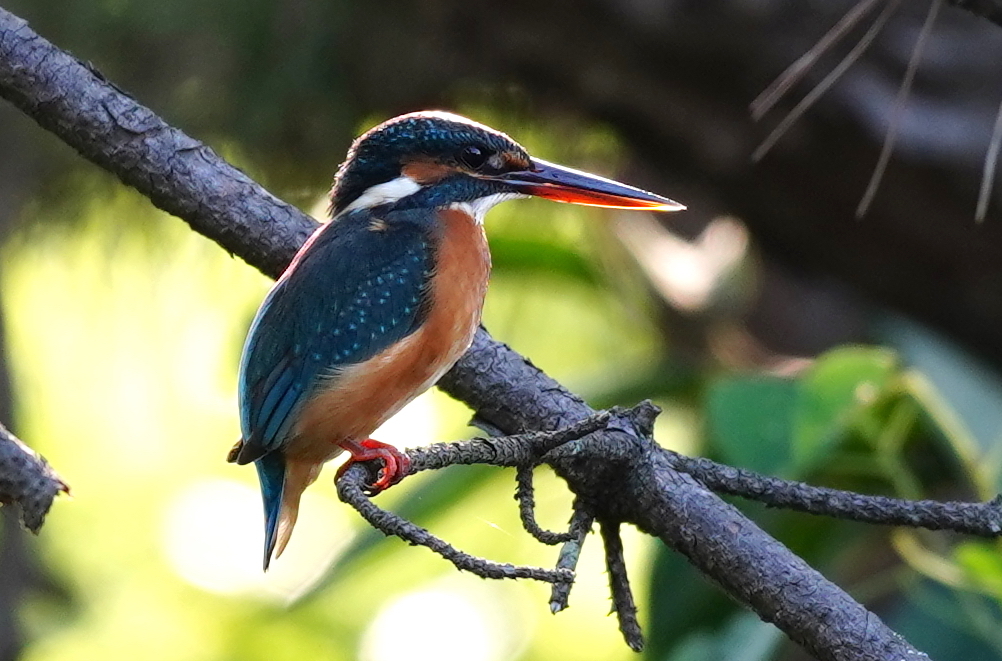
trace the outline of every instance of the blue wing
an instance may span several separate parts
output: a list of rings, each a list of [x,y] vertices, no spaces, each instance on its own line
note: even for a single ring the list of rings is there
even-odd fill
[[[371,358],[419,328],[429,302],[429,281],[433,271],[435,242],[429,210],[394,211],[374,217],[367,209],[346,215],[318,230],[263,302],[253,322],[243,352],[239,382],[242,442],[234,460],[241,464],[252,462],[283,445],[295,420],[297,409],[305,402],[320,377],[336,379],[339,368]]]

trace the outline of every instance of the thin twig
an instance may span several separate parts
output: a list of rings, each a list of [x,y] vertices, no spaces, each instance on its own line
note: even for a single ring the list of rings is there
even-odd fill
[[[758,121],[798,82],[802,79],[824,53],[846,36],[881,0],[862,0],[848,11],[816,44],[778,76],[749,106],[753,120]]]
[[[580,502],[576,501],[569,529],[575,536],[561,547],[556,565],[557,569],[575,571],[585,541],[594,523],[594,517]],[[550,610],[554,614],[568,608],[569,597],[573,582],[554,583],[551,589]]]
[[[866,190],[856,210],[856,217],[861,218],[866,214],[876,194],[885,172],[894,147],[905,107],[924,48],[944,0],[932,0],[929,10],[914,47],[901,85],[898,92],[892,112],[890,121],[878,160]]]
[[[552,432],[532,432],[523,434],[490,438],[475,438],[465,441],[437,443],[417,448],[409,448],[407,452],[411,460],[411,474],[426,470],[434,470],[454,465],[486,464],[507,467],[534,465],[549,451],[566,443],[577,440],[606,427],[612,415],[607,411],[602,411],[577,423]]]
[[[606,564],[609,576],[611,594],[613,603],[613,609],[617,616],[620,630],[628,646],[636,652],[643,651],[644,639],[637,615],[637,609],[628,578],[620,532],[620,522],[600,521],[600,528],[605,549]]]
[[[668,451],[676,469],[691,475],[713,491],[737,496],[764,503],[768,506],[875,524],[908,526],[936,530],[946,530],[989,538],[1002,536],[1002,499],[997,498],[985,503],[945,502],[926,500],[915,501],[862,494],[790,481],[720,464],[704,458],[689,457]]]
[[[363,465],[349,467],[337,482],[338,495],[342,501],[352,506],[368,523],[388,536],[397,536],[411,544],[425,546],[454,564],[458,569],[468,571],[483,578],[504,579],[527,578],[555,584],[574,581],[574,572],[564,569],[549,569],[492,562],[463,552],[421,527],[375,505],[365,494],[366,481],[369,476]]]
[[[770,133],[752,154],[752,160],[756,162],[762,159],[768,152],[799,118],[826,92],[838,81],[841,77],[864,53],[896,10],[900,4],[902,0],[890,0],[861,39],[828,75],[804,97]]]
[[[575,538],[574,531],[559,533],[544,529],[536,522],[533,477],[533,466],[519,466],[517,470],[516,477],[517,487],[515,497],[519,505],[520,518],[524,529],[543,544],[554,545],[565,543]]]

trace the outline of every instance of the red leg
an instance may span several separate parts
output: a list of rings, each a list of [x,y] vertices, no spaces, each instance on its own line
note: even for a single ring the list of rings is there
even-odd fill
[[[371,439],[367,439],[360,443],[350,442],[341,444],[351,455],[348,461],[339,468],[335,479],[339,479],[344,472],[354,463],[380,459],[384,465],[380,472],[377,480],[370,488],[373,494],[378,493],[397,483],[410,472],[410,459],[394,446]]]

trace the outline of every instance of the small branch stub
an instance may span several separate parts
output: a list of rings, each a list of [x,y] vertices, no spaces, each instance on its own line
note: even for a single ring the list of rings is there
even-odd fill
[[[55,472],[43,458],[25,445],[0,424],[0,503],[7,505],[15,505],[19,508],[22,525],[36,534],[42,525],[56,495],[61,492],[68,493],[70,488]]]
[[[562,546],[557,560],[556,567],[575,571],[586,537],[591,530],[595,517],[576,501],[574,508],[574,513],[571,519],[569,529],[574,536]],[[551,588],[550,611],[555,614],[568,607],[570,593],[573,583],[557,583]]]
[[[617,617],[620,630],[628,646],[636,652],[642,652],[644,645],[643,634],[638,620],[636,605],[629,582],[626,567],[619,522],[603,522],[599,524],[605,548],[605,556],[613,604],[612,608]]]

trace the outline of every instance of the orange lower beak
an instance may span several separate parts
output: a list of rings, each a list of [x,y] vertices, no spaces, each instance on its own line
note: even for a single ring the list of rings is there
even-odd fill
[[[507,173],[496,178],[520,192],[561,202],[611,208],[658,211],[673,211],[684,210],[686,206],[670,199],[602,177],[533,158],[531,169]]]

